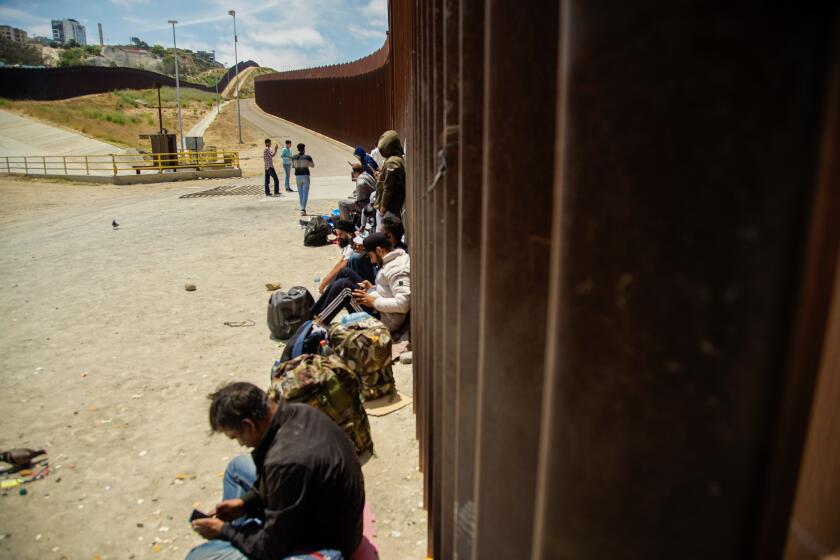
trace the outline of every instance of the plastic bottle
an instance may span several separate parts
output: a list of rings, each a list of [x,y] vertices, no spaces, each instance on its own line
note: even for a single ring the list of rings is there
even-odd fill
[[[335,351],[331,348],[326,340],[322,340],[320,343],[320,354],[323,356],[330,356],[335,355]]]

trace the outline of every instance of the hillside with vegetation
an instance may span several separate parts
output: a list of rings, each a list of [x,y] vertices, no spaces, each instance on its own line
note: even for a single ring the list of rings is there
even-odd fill
[[[71,41],[67,46],[54,42],[47,45],[27,44],[25,48],[29,56],[26,62],[11,48],[5,49],[9,52],[8,61],[2,58],[3,50],[0,50],[0,58],[9,65],[16,64],[41,65],[50,67],[89,66],[134,68],[174,76],[175,72],[174,49],[157,44],[151,45],[135,37],[129,45],[107,45],[103,47],[96,45],[80,46]],[[178,48],[179,74],[189,81],[191,77],[208,72],[216,72],[219,76],[223,75],[225,70],[223,65],[211,59],[211,54]]]
[[[0,37],[0,62],[6,65],[40,66],[44,64],[43,58],[39,49],[31,43],[23,44]]]
[[[104,141],[121,146],[149,150],[149,140],[140,140],[139,135],[158,132],[157,89],[141,90],[120,90],[109,93],[84,96],[60,101],[17,101],[0,99],[0,108],[8,110],[52,124],[75,130]],[[185,133],[195,124],[216,104],[215,94],[182,87],[181,94],[183,128]],[[178,132],[176,93],[175,88],[163,87],[161,91],[163,120],[163,126],[170,132]]]
[[[253,69],[243,80],[242,84],[240,86],[240,98],[251,98],[255,97],[255,90],[254,81],[257,76],[263,75],[276,72],[274,69],[265,67],[259,67]]]

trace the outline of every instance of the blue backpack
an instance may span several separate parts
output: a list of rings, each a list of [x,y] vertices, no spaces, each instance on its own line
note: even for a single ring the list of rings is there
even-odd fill
[[[315,325],[310,319],[301,325],[288,341],[282,353],[280,361],[283,362],[293,359],[303,354],[320,354],[321,341],[328,340],[328,331],[322,327]]]

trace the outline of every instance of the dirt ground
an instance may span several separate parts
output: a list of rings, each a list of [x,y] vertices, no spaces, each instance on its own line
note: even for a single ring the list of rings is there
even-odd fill
[[[304,248],[295,197],[232,196],[179,199],[180,195],[231,182],[220,180],[130,187],[88,186],[0,178],[0,310],[6,326],[0,331],[3,413],[0,417],[0,447],[47,447],[52,474],[26,486],[26,496],[11,488],[0,496],[0,557],[22,559],[101,559],[181,558],[202,539],[192,532],[187,520],[192,508],[210,509],[221,495],[221,475],[229,459],[245,450],[232,441],[208,433],[206,395],[222,383],[241,379],[267,387],[270,368],[283,346],[270,339],[265,320],[268,282],[313,287],[314,276],[326,273],[339,256],[337,247]],[[371,421],[377,456],[364,467],[368,500],[376,517],[377,542],[382,559],[424,558],[426,533],[414,416],[410,407]],[[333,209],[336,192],[350,190],[342,181],[331,187],[316,177],[313,182],[311,211]],[[411,366],[397,366],[400,391],[411,394]],[[254,327],[230,328],[224,322],[254,320]],[[195,292],[184,291],[187,281],[198,286]],[[259,184],[261,178],[236,181]],[[112,218],[122,225],[112,231]]]

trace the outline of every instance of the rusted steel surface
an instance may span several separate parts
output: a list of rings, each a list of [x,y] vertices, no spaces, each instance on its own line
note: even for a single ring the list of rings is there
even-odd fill
[[[0,97],[11,99],[57,100],[124,89],[148,89],[153,87],[156,82],[166,86],[175,87],[175,78],[144,70],[128,68],[94,67],[36,68],[0,68]],[[237,71],[235,66],[230,68],[218,83],[219,93],[225,88]],[[209,92],[216,92],[216,86],[209,86],[182,81],[179,86]],[[249,67],[259,67],[255,61],[239,62],[239,71]]]
[[[286,71],[263,75],[259,79],[266,81],[286,80],[291,79],[335,78],[359,76],[376,70],[386,65],[390,51],[387,39],[382,47],[375,52],[365,57],[346,63]]]
[[[778,559],[789,519],[788,507],[803,439],[790,436],[809,410],[820,335],[803,344],[802,335],[824,334],[824,315],[830,292],[806,259],[815,241],[831,230],[812,234],[823,128],[837,125],[825,120],[829,28],[836,15],[804,11],[795,15],[753,4],[722,12],[698,2],[607,9],[585,2],[568,2],[561,15],[560,82],[552,262],[540,486],[534,558],[595,558]],[[838,255],[835,250],[823,253],[832,271]]]
[[[407,146],[408,190],[405,216],[412,259],[412,332],[415,408],[429,529],[428,553],[438,559],[529,558],[542,559],[781,558],[818,371],[837,356],[826,329],[838,254],[838,230],[829,217],[838,215],[837,96],[827,88],[838,75],[838,6],[792,12],[755,3],[721,11],[705,2],[611,4],[540,1],[524,10],[481,0],[390,0],[388,53],[373,53],[383,66],[357,74],[345,67],[332,79],[322,70],[273,80],[279,115],[353,144],[372,135],[362,123],[400,130]],[[800,482],[802,496],[809,495],[833,464],[816,450],[811,484]],[[369,119],[348,119],[345,108],[382,85],[384,92],[359,112]],[[808,515],[840,509],[839,496],[802,517],[816,531],[829,531]],[[811,439],[832,434],[825,412],[811,419]],[[816,403],[831,403],[836,384],[820,382]]]
[[[386,65],[370,72],[358,76],[329,79],[275,79],[273,73],[255,78],[256,102],[264,111],[317,131],[352,146],[361,145],[369,151],[374,148],[382,132],[390,128],[390,74]]]

